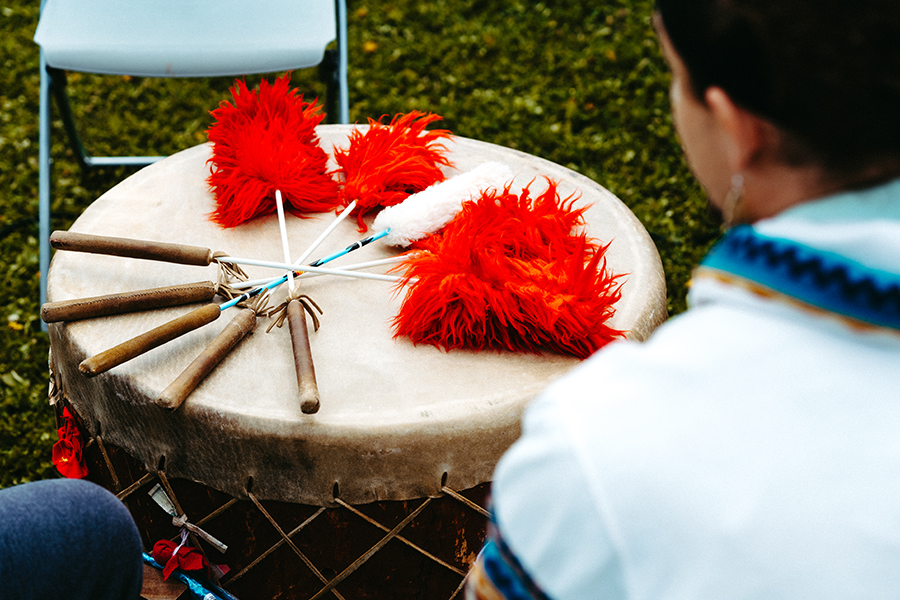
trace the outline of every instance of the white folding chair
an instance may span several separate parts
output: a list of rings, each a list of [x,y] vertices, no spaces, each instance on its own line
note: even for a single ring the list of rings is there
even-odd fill
[[[66,71],[152,77],[215,77],[286,71],[319,65],[327,74],[326,113],[339,123],[348,123],[346,0],[42,0],[40,18],[34,39],[40,47],[41,86],[40,91],[39,185],[40,303],[46,302],[46,277],[50,261],[51,156],[50,127],[51,93],[55,98],[63,123],[80,165],[85,168],[110,165],[147,165],[163,157],[149,156],[98,157],[87,155],[79,139],[66,94]],[[326,51],[326,46],[336,39],[338,49]]]

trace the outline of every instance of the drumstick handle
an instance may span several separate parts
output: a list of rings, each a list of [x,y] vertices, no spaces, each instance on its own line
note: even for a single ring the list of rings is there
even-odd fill
[[[205,325],[217,319],[222,312],[217,304],[207,304],[175,319],[85,360],[80,363],[79,368],[84,375],[92,377],[130,360],[146,352],[182,335]]]
[[[256,313],[252,310],[246,309],[238,311],[234,318],[227,324],[219,334],[187,368],[167,387],[155,401],[157,405],[172,410],[177,409],[200,383],[235,346],[254,329],[257,319]]]
[[[302,412],[306,414],[315,414],[319,409],[320,403],[314,367],[311,352],[305,312],[299,300],[293,299],[287,304],[287,314],[292,343]]]
[[[214,252],[207,248],[179,244],[94,235],[65,231],[54,231],[50,237],[50,245],[55,249],[78,252],[109,255],[207,267],[212,261]]]
[[[156,288],[46,303],[41,308],[41,318],[46,323],[77,320],[189,304],[199,302],[211,302],[217,291],[217,285],[209,281]]]

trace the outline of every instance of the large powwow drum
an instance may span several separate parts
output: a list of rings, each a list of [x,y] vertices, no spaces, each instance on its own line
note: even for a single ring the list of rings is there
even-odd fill
[[[404,294],[389,282],[325,276],[301,280],[299,288],[323,309],[320,329],[308,331],[321,404],[316,414],[302,412],[288,326],[266,332],[263,322],[222,360],[176,410],[163,409],[154,401],[230,322],[230,314],[91,378],[78,369],[84,360],[193,310],[197,305],[160,308],[49,325],[55,395],[77,415],[91,440],[86,452],[92,477],[120,495],[133,513],[148,549],[159,539],[176,539],[180,530],[147,493],[159,483],[182,515],[229,547],[223,555],[198,538],[211,562],[229,567],[220,585],[239,598],[450,598],[457,594],[485,536],[487,490],[497,460],[518,436],[522,410],[539,391],[580,361],[564,355],[440,349],[393,336],[391,323]],[[277,217],[259,218],[233,229],[222,229],[207,219],[215,204],[208,186],[210,147],[203,145],[181,152],[135,174],[95,201],[71,228],[73,232],[200,246],[236,256],[280,260],[283,253]],[[610,245],[606,255],[609,269],[626,276],[610,325],[641,341],[665,318],[665,285],[659,257],[644,228],[620,201],[597,184],[563,167],[519,152],[463,138],[451,138],[449,175],[470,170],[485,161],[504,162],[515,175],[513,190],[542,185],[544,176],[559,182],[560,195],[579,193],[590,235]],[[48,276],[49,300],[55,302],[202,281],[217,282],[217,268],[58,250]],[[289,238],[296,254],[320,235],[335,215],[286,219]],[[346,246],[361,237],[353,218],[338,225],[313,259]],[[373,242],[346,263],[395,256],[399,250]],[[346,126],[319,127],[323,147],[344,144],[351,129]],[[273,275],[271,269],[244,267],[252,279]],[[281,303],[286,292],[277,290],[271,301]]]

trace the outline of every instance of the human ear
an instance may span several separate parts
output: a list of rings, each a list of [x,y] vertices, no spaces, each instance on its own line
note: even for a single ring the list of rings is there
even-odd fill
[[[743,173],[758,162],[764,153],[768,137],[767,122],[756,115],[735,104],[724,90],[713,85],[704,92],[704,99],[714,121],[723,135],[724,148],[726,153],[726,160],[731,173]]]

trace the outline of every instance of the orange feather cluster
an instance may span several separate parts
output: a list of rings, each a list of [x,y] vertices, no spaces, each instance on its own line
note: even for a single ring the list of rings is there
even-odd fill
[[[409,196],[445,179],[440,165],[450,166],[450,162],[445,156],[446,148],[440,141],[449,137],[450,132],[446,130],[424,130],[427,125],[442,118],[437,115],[413,111],[407,114],[397,114],[388,126],[370,118],[368,131],[354,130],[350,136],[347,150],[335,149],[334,158],[339,167],[337,173],[343,176],[344,186],[341,194],[345,206],[356,199],[357,205],[354,211],[360,231],[367,231],[363,219],[365,215],[378,209],[400,203]]]
[[[555,183],[548,180],[548,189],[532,200],[528,185],[519,196],[509,190],[487,190],[478,199],[464,203],[461,213],[440,232],[417,245],[421,252],[409,256],[405,275],[408,291],[393,322],[396,336],[407,336],[415,343],[425,343],[450,349],[459,348],[480,349],[485,348],[536,353],[547,350],[584,358],[622,333],[606,325],[621,294],[621,276],[609,273],[604,256],[608,245],[601,246],[584,234],[583,208],[575,209],[573,196],[560,200]]]
[[[340,203],[338,185],[327,171],[328,156],[320,146],[315,128],[325,116],[316,102],[305,102],[295,89],[289,89],[290,72],[270,84],[264,79],[256,92],[249,90],[245,82],[238,79],[231,91],[234,103],[224,101],[211,114],[216,120],[207,132],[213,147],[211,162],[214,166],[207,181],[215,193],[217,206],[210,218],[224,227],[233,227],[258,216],[276,212],[275,190],[281,190],[286,209],[297,214],[331,210]]]

